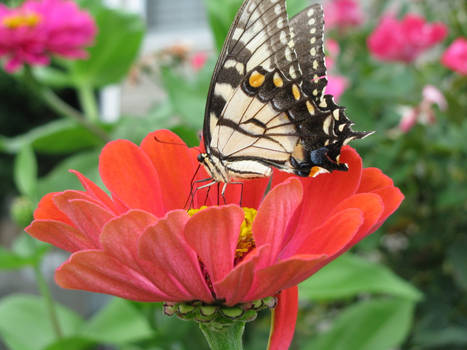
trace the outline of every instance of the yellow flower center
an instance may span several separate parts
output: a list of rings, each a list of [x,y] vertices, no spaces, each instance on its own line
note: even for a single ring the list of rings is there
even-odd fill
[[[4,26],[10,29],[15,29],[23,27],[34,27],[40,23],[42,19],[41,16],[35,13],[27,13],[25,14],[16,14],[3,18],[2,23]]]
[[[253,249],[255,248],[255,243],[252,231],[252,225],[257,213],[257,209],[247,208],[244,207],[243,209],[245,217],[241,225],[239,237],[237,244],[235,256],[235,263],[237,263],[247,254]],[[201,208],[197,209],[192,209],[188,210],[188,215],[192,216],[196,213],[207,208],[206,206],[202,206]]]

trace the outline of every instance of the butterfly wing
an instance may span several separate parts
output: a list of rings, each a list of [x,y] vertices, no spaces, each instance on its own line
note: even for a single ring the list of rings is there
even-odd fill
[[[351,123],[343,114],[343,110],[326,97],[322,98],[325,85],[321,76],[325,74],[324,57],[322,50],[322,10],[312,7],[301,13],[290,24],[286,12],[285,0],[246,0],[240,9],[231,28],[216,66],[209,92],[203,132],[207,154],[217,159],[219,164],[236,177],[252,177],[267,174],[263,167],[274,167],[306,177],[313,166],[319,165],[329,170],[338,169],[345,170],[336,161],[341,145],[353,138],[359,138],[350,129]],[[311,29],[316,27],[315,43],[312,48],[310,36]],[[317,57],[309,57],[315,47]]]

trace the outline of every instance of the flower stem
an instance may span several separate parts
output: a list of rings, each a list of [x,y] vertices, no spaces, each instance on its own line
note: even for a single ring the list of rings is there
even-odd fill
[[[108,142],[110,139],[106,132],[94,124],[78,111],[66,103],[61,99],[50,89],[42,85],[35,77],[30,67],[26,65],[24,68],[25,80],[53,110],[59,114],[75,121],[87,129],[105,142]]]
[[[36,279],[40,292],[46,304],[48,310],[51,323],[57,340],[60,340],[63,336],[63,334],[59,322],[56,310],[54,301],[47,283],[41,271],[39,264],[35,264],[34,269]]]
[[[242,337],[245,326],[245,322],[236,321],[230,324],[226,324],[221,327],[216,327],[209,323],[199,323],[199,327],[206,338],[211,350],[243,350]]]
[[[98,122],[99,118],[99,114],[96,99],[92,87],[85,85],[81,85],[78,90],[80,103],[83,108],[86,117],[90,122],[94,123]]]

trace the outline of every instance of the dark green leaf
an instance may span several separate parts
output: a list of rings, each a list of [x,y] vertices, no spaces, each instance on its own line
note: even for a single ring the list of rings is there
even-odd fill
[[[391,295],[406,298],[410,300],[417,301],[421,299],[421,294],[411,285],[396,275],[386,267],[374,262],[370,262],[355,255],[347,254],[340,257],[307,280],[300,284],[300,296],[313,301],[320,300],[336,300],[353,297],[363,293],[371,293]]]
[[[447,327],[449,328],[434,330],[428,330],[418,333],[415,337],[414,342],[418,345],[424,348],[434,348],[454,346],[467,346],[467,328],[457,327]]]
[[[205,5],[207,9],[208,17],[214,37],[216,45],[218,52],[220,52],[236,13],[242,4],[242,0],[227,0],[223,1],[215,0],[204,0]]]
[[[4,298],[0,301],[0,333],[4,341],[11,350],[40,350],[48,346],[56,341],[56,337],[49,317],[49,313],[41,297],[21,295],[15,295]],[[60,305],[56,304],[56,308],[61,328],[64,336],[69,336],[75,334],[78,329],[82,326],[83,322],[79,316],[70,310]]]
[[[89,49],[89,58],[85,60],[72,61],[69,66],[73,81],[78,86],[98,87],[114,83],[118,83],[128,72],[132,63],[137,57],[144,34],[144,24],[140,17],[136,15],[128,14],[101,6],[95,6],[90,8],[96,20],[99,29],[98,34],[95,40],[95,45]]]
[[[83,189],[79,182],[73,174],[69,173],[70,169],[78,170],[86,176],[101,185],[99,181],[98,168],[99,151],[92,151],[90,152],[83,153],[70,157],[61,163],[45,177],[39,179],[38,186],[38,192],[40,197],[51,192],[63,191],[69,189]]]
[[[126,300],[115,298],[96,315],[89,321],[80,333],[84,337],[101,343],[121,345],[151,337],[153,332],[143,314],[141,313]]]
[[[14,174],[15,183],[20,193],[25,196],[32,198],[34,198],[36,194],[37,186],[37,163],[36,158],[34,152],[32,148],[29,144],[25,144],[22,148],[16,157],[15,161]]]
[[[348,308],[339,315],[328,332],[317,336],[302,349],[311,350],[317,349],[322,350],[385,350],[394,349],[402,343],[408,334],[412,321],[414,307],[414,303],[406,299],[394,298],[392,299],[380,299],[361,302]]]
[[[50,345],[43,349],[44,350],[70,350],[93,349],[90,347],[93,343],[93,342],[89,340],[79,337],[72,337],[68,338],[62,339]]]
[[[13,138],[3,138],[0,143],[0,150],[9,153],[16,153],[26,145],[31,144],[36,151],[49,154],[58,154],[75,152],[82,149],[87,148],[101,144],[100,139],[89,131],[75,122],[68,120],[57,120],[31,130],[24,134]]]
[[[465,290],[467,290],[467,239],[464,238],[458,241],[449,248],[448,253],[448,260],[452,268],[453,274],[455,279],[459,286]]]

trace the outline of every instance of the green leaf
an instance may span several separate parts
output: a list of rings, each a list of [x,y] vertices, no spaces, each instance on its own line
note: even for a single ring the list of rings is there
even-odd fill
[[[89,152],[81,153],[68,158],[51,171],[48,175],[39,179],[38,184],[38,189],[39,197],[51,192],[57,192],[69,189],[82,189],[82,187],[74,175],[69,173],[69,169],[73,169],[79,171],[92,180],[96,182],[100,185],[99,179],[98,168],[99,151],[91,151]]]
[[[84,337],[100,343],[120,345],[142,340],[153,336],[153,331],[142,313],[141,313],[127,301],[122,299],[115,298],[89,321],[80,333]]]
[[[162,68],[161,73],[161,77],[164,87],[168,94],[174,112],[180,116],[184,122],[191,127],[200,130],[202,126],[208,90],[214,64],[214,60],[210,60],[203,68],[194,79],[188,79],[180,75],[173,70],[167,67]]]
[[[79,60],[71,62],[68,66],[74,82],[77,86],[97,87],[120,82],[125,77],[129,70],[131,65],[136,58],[139,52],[145,30],[143,22],[139,16],[131,14],[127,14],[116,10],[112,10],[102,6],[94,6],[90,8],[95,18],[99,30],[95,40],[95,45],[88,50],[89,54],[89,58],[85,60]]]
[[[48,311],[42,298],[34,296],[20,295],[16,295],[4,298],[0,302],[0,333],[5,344],[12,350],[40,350],[48,346],[56,341],[56,337],[50,320]],[[83,322],[79,316],[70,310],[58,304],[55,304],[60,325],[64,336],[72,336],[82,326]]]
[[[310,1],[306,0],[288,0],[287,3],[287,12],[290,18],[294,16],[310,5]]]
[[[312,301],[321,300],[336,300],[353,297],[363,293],[370,293],[391,295],[400,297],[415,301],[421,300],[422,296],[420,292],[408,283],[396,275],[386,267],[377,263],[368,261],[355,255],[347,254],[340,257],[307,280],[300,284],[300,296]]]
[[[26,144],[22,148],[18,155],[16,156],[14,170],[14,178],[16,186],[21,194],[30,198],[34,198],[36,194],[37,184],[37,163],[35,155],[33,150],[30,145]]]
[[[33,266],[38,264],[43,256],[49,249],[49,245],[35,240],[24,232],[14,242],[11,251],[7,250],[0,246],[0,270],[19,269],[28,266]]]
[[[42,83],[48,86],[55,88],[64,88],[72,86],[72,81],[70,75],[66,72],[57,69],[50,66],[37,66],[33,68],[34,72],[34,76]]]
[[[207,10],[208,19],[211,26],[215,41],[218,52],[220,52],[227,35],[230,27],[234,19],[235,15],[242,4],[242,0],[226,0],[222,1],[216,0],[204,0],[205,5]]]
[[[414,339],[414,343],[425,348],[434,348],[458,346],[467,346],[467,329],[460,327],[452,327],[454,326],[441,329],[431,329],[427,330],[417,333]]]
[[[92,341],[79,337],[72,337],[68,338],[62,339],[48,346],[44,349],[42,350],[72,350],[91,349],[93,349],[89,347],[94,343]]]
[[[71,153],[86,148],[96,146],[101,144],[101,140],[89,131],[75,122],[70,120],[58,120],[33,129],[22,135],[11,138],[4,138],[0,139],[0,150],[9,153],[17,153],[26,145],[31,144],[37,152],[49,154],[56,154]]]
[[[361,302],[348,308],[339,315],[328,332],[318,335],[302,348],[306,350],[312,350],[316,349],[323,350],[386,350],[393,349],[400,345],[408,335],[412,322],[414,307],[414,303],[406,299],[394,298],[390,299],[380,299]]]
[[[448,261],[451,265],[454,278],[458,285],[465,290],[467,290],[467,268],[466,270],[467,262],[467,258],[466,254],[467,248],[467,239],[464,238],[459,240],[452,244],[448,251]]]

